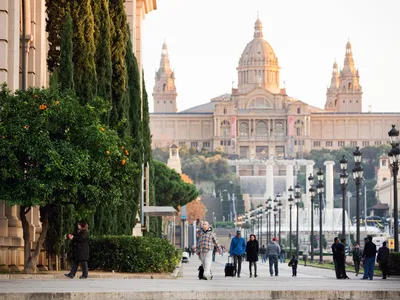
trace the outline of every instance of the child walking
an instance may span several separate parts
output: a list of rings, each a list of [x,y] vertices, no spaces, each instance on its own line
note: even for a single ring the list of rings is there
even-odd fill
[[[297,270],[298,260],[295,255],[294,255],[290,261],[288,265],[290,267],[292,267],[292,277],[296,277],[297,275]]]

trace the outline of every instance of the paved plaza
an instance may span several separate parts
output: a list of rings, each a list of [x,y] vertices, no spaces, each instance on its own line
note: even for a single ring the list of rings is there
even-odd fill
[[[101,279],[97,278],[84,280],[74,279],[18,279],[0,280],[0,300],[29,299],[76,299],[80,298],[91,299],[203,299],[316,299],[364,299],[400,299],[400,278],[390,278],[384,281],[376,277],[373,281],[362,280],[353,273],[349,273],[351,280],[336,280],[333,270],[327,270],[299,265],[297,277],[293,278],[291,274],[291,269],[285,264],[279,264],[280,272],[278,277],[270,277],[268,264],[259,262],[259,278],[249,278],[248,263],[244,261],[241,278],[225,277],[223,271],[227,256],[223,257],[218,256],[213,266],[214,279],[210,281],[201,280],[197,279],[197,269],[200,263],[196,256],[191,258],[189,263],[182,265],[180,275],[177,279]]]

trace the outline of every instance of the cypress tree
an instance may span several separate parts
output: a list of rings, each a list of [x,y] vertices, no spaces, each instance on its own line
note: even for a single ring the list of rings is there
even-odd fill
[[[97,80],[95,64],[95,54],[94,31],[94,19],[90,3],[90,0],[74,0],[71,14],[73,21],[73,41],[74,83],[76,92],[84,105],[88,100],[96,96],[97,90]]]
[[[54,72],[58,68],[60,59],[61,33],[62,28],[65,17],[67,13],[70,9],[70,0],[45,0],[46,10],[46,31],[48,34],[48,43],[47,66],[49,71]]]
[[[62,30],[61,34],[60,65],[59,82],[61,91],[72,90],[74,89],[73,74],[73,60],[72,62],[73,55],[73,51],[72,34],[73,36],[72,27],[72,19],[69,13],[67,13],[65,19]]]
[[[143,145],[144,161],[145,163],[153,161],[152,160],[151,143],[152,143],[150,127],[150,120],[149,113],[148,96],[146,90],[144,79],[144,73],[142,73],[142,79],[143,77],[142,86],[142,92],[143,94],[142,99],[143,107],[142,105],[143,115],[142,121],[143,133]]]
[[[133,148],[135,149],[135,153],[134,160],[138,166],[142,167],[143,157],[143,140],[142,133],[141,110],[142,104],[141,100],[140,81],[140,75],[136,58],[132,50],[132,43],[128,27],[128,38],[126,46],[126,62],[128,78],[128,103],[127,107],[128,115],[128,127],[127,134],[134,138]],[[133,189],[133,197],[135,200],[137,205],[140,198],[142,188],[141,185],[141,178],[139,175],[135,180],[135,185]]]
[[[111,50],[110,38],[111,38],[111,24],[109,12],[109,0],[92,0],[92,7],[94,18],[95,29],[94,34],[94,38],[96,50],[95,57],[97,80],[98,78],[98,96],[109,101],[111,106],[111,91],[112,73]]]
[[[112,109],[110,116],[109,125],[117,129],[122,136],[125,131],[121,128],[117,128],[120,122],[125,117],[124,110],[127,100],[127,71],[125,59],[126,53],[126,48],[128,37],[127,22],[124,4],[124,0],[112,0],[110,3],[110,17],[113,25],[113,29],[111,35],[111,47],[112,73],[112,84],[111,88],[112,94]]]

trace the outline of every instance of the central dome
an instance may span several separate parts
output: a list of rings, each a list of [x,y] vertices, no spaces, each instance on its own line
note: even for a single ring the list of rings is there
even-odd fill
[[[254,33],[254,39],[248,43],[243,52],[239,61],[239,66],[252,66],[250,65],[258,66],[262,65],[269,66],[278,66],[278,60],[275,54],[273,49],[269,43],[263,39],[262,28],[262,23],[259,19],[255,22]]]
[[[279,85],[279,69],[278,59],[275,54],[274,51],[269,43],[263,39],[262,27],[262,23],[258,18],[254,27],[254,38],[246,46],[239,61],[238,72],[238,83],[239,92],[245,93],[257,87],[262,87],[275,94],[280,92]]]

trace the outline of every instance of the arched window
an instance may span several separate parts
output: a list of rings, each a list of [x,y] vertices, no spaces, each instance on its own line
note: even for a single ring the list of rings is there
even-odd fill
[[[349,83],[348,86],[348,90],[351,90],[352,88],[352,83]]]
[[[277,124],[276,122],[275,130],[276,136],[284,136],[284,128],[283,123],[279,122]]]
[[[247,123],[243,122],[240,125],[240,136],[247,137],[249,134],[249,127]]]
[[[256,126],[256,136],[267,136],[267,124],[263,121],[259,121]]]
[[[225,114],[226,116],[227,112],[227,108],[224,108],[223,110],[223,114]]]
[[[221,128],[220,126],[221,131],[221,135],[224,137],[226,137],[230,136],[230,122],[226,120],[225,120],[221,122]]]
[[[166,89],[166,84],[164,82],[163,87],[163,91],[167,90]]]
[[[273,108],[269,100],[265,98],[260,97],[251,101],[249,105],[249,109],[269,109]]]

